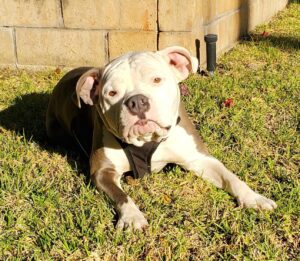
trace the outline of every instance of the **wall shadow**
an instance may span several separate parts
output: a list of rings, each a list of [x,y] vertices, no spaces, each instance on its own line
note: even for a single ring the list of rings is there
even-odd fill
[[[239,19],[240,25],[239,23],[240,37],[242,39],[247,39],[249,35],[250,19],[250,11],[249,0],[240,0],[241,5],[240,6]]]
[[[50,96],[48,93],[31,93],[16,97],[12,105],[6,109],[0,111],[0,125],[4,128],[15,132],[20,135],[25,136],[26,140],[30,140],[38,144],[41,148],[51,152],[56,152],[67,157],[67,161],[73,169],[76,169],[85,174],[86,180],[89,183],[89,171],[88,160],[75,144],[72,146],[68,146],[50,143],[46,133],[45,120],[48,103]]]
[[[251,38],[255,41],[265,42],[269,44],[274,47],[278,48],[282,50],[288,50],[292,49],[299,50],[300,48],[300,38],[290,37],[292,36],[278,35],[267,35],[267,36],[263,34],[251,34]]]
[[[268,43],[274,47],[279,48],[283,50],[292,49],[300,49],[300,39],[291,36],[285,35],[276,35],[265,33],[261,32],[261,34],[251,33],[253,25],[252,24],[253,17],[253,12],[257,12],[260,10],[253,10],[253,3],[249,0],[241,0],[240,14],[240,36],[241,40],[250,41],[262,41]],[[290,0],[288,4],[293,3],[300,3],[300,0]]]

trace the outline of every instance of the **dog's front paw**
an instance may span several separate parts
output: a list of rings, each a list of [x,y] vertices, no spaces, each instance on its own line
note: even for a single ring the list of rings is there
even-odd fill
[[[124,204],[123,205],[120,209],[120,219],[118,220],[117,227],[118,229],[133,228],[131,229],[141,230],[149,225],[148,224],[148,223],[142,212],[135,206],[133,202],[129,202]]]
[[[271,210],[275,209],[277,206],[277,205],[274,201],[263,196],[253,191],[251,191],[244,195],[240,198],[238,198],[238,202],[240,206],[250,208],[260,209]]]

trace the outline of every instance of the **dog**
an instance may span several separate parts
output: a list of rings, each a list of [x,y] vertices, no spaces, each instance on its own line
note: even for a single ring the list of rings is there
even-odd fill
[[[253,191],[249,186],[230,171],[218,160],[210,155],[205,145],[190,120],[180,99],[179,83],[188,77],[190,73],[196,72],[198,68],[198,61],[184,47],[175,46],[152,52],[132,52],[115,59],[102,68],[83,67],[75,69],[67,73],[57,84],[50,99],[46,117],[46,127],[49,138],[58,143],[75,141],[89,157],[91,179],[94,183],[98,190],[102,190],[114,201],[119,214],[117,228],[131,228],[140,230],[148,225],[146,218],[133,201],[121,188],[120,181],[123,174],[130,171],[135,178],[142,177],[147,173],[161,171],[167,163],[175,163],[232,194],[241,206],[246,207],[271,210],[277,207],[275,202]]]

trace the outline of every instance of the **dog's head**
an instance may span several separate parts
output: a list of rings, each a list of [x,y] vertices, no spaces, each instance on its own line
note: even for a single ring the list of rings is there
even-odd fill
[[[198,62],[196,58],[191,56],[185,48],[174,46],[155,52],[144,52],[130,53],[114,60],[107,65],[102,69],[93,68],[81,76],[77,83],[76,90],[78,107],[82,101],[87,104],[95,106],[105,125],[108,130],[124,142],[138,146],[142,146],[145,142],[154,141],[158,142],[167,137],[169,133],[176,124],[177,120],[180,100],[180,91],[178,85],[179,82],[187,78],[190,72],[195,72],[198,67]]]

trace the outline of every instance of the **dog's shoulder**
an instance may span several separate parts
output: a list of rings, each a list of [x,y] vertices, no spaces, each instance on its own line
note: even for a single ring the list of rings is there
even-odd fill
[[[67,86],[71,85],[76,86],[76,84],[79,79],[84,73],[93,68],[94,67],[78,67],[80,68],[76,68],[66,73],[60,80],[57,85],[58,86]]]

